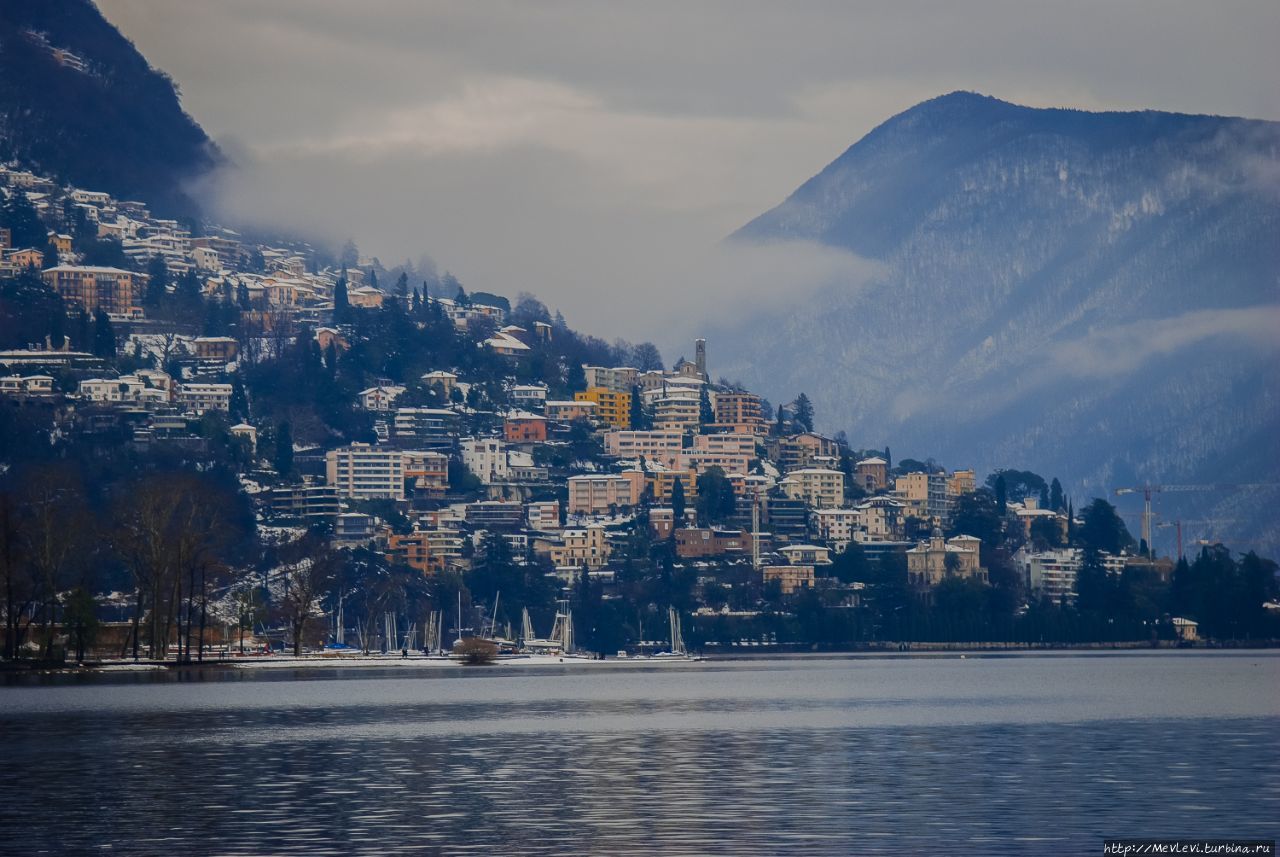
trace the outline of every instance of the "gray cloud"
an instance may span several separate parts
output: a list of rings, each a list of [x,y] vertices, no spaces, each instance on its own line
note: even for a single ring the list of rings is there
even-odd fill
[[[593,333],[671,343],[698,328],[707,313],[784,295],[793,299],[835,282],[856,283],[871,271],[864,262],[810,246],[774,247],[753,256],[718,244],[723,236],[777,201],[873,126],[919,100],[961,87],[1024,103],[1103,109],[1153,108],[1280,118],[1280,63],[1272,41],[1280,27],[1280,5],[1274,3],[1176,4],[1151,0],[1050,5],[998,0],[963,5],[905,2],[780,4],[763,2],[539,3],[450,4],[400,0],[352,3],[335,0],[99,0],[106,15],[181,86],[186,106],[216,139],[232,144],[242,169],[223,178],[220,197],[228,218],[307,229],[335,241],[353,235],[363,249],[390,261],[428,253],[472,287],[510,294],[530,289]]]

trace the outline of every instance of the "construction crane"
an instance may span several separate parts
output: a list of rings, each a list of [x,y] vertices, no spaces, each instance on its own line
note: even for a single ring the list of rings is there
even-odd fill
[[[1145,542],[1148,550],[1151,550],[1152,509],[1151,500],[1153,493],[1232,490],[1247,488],[1274,487],[1280,484],[1276,482],[1259,482],[1257,483],[1217,483],[1195,484],[1154,484],[1117,488],[1114,493],[1119,496],[1142,493],[1144,498],[1144,508],[1142,520],[1142,538]]]
[[[1177,550],[1176,557],[1180,559],[1184,558],[1183,541],[1183,524],[1194,525],[1216,525],[1236,522],[1235,519],[1221,519],[1187,520],[1177,519],[1170,522],[1163,522],[1155,524],[1155,528],[1160,529],[1176,527],[1176,540]],[[1207,543],[1204,539],[1200,539],[1199,543]]]

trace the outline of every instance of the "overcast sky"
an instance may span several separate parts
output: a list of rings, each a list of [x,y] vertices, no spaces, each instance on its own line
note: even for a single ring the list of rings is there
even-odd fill
[[[693,334],[706,313],[795,297],[834,278],[857,279],[868,266],[830,250],[800,246],[765,252],[728,250],[718,243],[723,236],[779,201],[875,125],[923,99],[966,88],[1025,104],[1099,109],[1159,109],[1280,119],[1280,2],[1134,2],[806,3],[702,2],[561,3],[386,0],[98,0],[107,17],[180,86],[185,107],[241,166],[222,186],[227,215],[308,230],[338,242],[349,236],[386,264],[427,253],[472,289],[535,292],[582,330],[664,345]]]

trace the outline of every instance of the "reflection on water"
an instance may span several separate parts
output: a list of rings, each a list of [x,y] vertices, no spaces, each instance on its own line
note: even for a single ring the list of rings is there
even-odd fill
[[[779,853],[1099,853],[1102,836],[1229,835],[1274,838],[1280,830],[1279,656],[1250,653],[1237,656],[1026,657],[995,659],[867,659],[694,665],[663,671],[580,667],[545,673],[498,671],[291,677],[237,674],[232,681],[99,683],[0,688],[0,847],[25,853],[100,850],[167,854],[358,853]]]

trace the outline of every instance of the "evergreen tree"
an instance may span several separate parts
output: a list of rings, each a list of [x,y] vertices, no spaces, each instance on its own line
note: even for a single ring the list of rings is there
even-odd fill
[[[161,307],[168,297],[169,273],[163,258],[157,255],[152,257],[148,262],[146,273],[148,277],[144,300],[144,304],[148,309],[153,311]]]
[[[715,415],[711,404],[709,392],[705,383],[700,389],[699,406],[699,422],[702,427],[715,422]]]
[[[1003,519],[1007,514],[1007,487],[1003,473],[998,473],[994,482],[997,510],[997,514]]]
[[[1082,523],[1079,533],[1080,546],[1086,550],[1117,555],[1133,544],[1133,539],[1113,506],[1102,498],[1095,498],[1082,512]]]
[[[892,463],[892,457],[890,447],[886,446],[884,450],[884,456],[886,463],[886,471],[892,471],[893,464]]]
[[[232,378],[232,390],[229,405],[229,414],[232,420],[245,421],[249,415],[248,402],[243,383],[238,374]]]
[[[0,226],[10,229],[11,246],[17,249],[40,248],[45,245],[47,238],[47,230],[39,218],[38,212],[23,192],[12,192],[0,210]]]
[[[293,471],[293,445],[291,427],[289,421],[283,421],[278,426],[275,441],[275,453],[273,461],[274,468],[282,479],[289,477]]]
[[[1063,492],[1061,484],[1055,476],[1051,482],[1049,494],[1049,508],[1055,511],[1063,511],[1065,507]]]
[[[794,419],[797,424],[802,427],[805,431],[810,432],[814,431],[814,413],[812,405],[806,394],[801,392],[795,401],[795,410]]]
[[[406,302],[409,295],[408,277],[407,273],[402,272],[397,279],[394,288],[394,294],[399,299]]]
[[[333,296],[333,323],[342,324],[348,321],[350,314],[350,308],[346,272],[345,268],[335,285]]]
[[[673,480],[671,492],[671,505],[673,512],[673,534],[675,529],[683,526],[684,524],[686,509],[686,501],[683,480],[677,478]]]
[[[92,352],[97,356],[112,362],[116,358],[117,348],[115,333],[110,319],[106,312],[100,308],[94,313],[94,323]]]
[[[643,404],[643,399],[640,387],[636,385],[631,388],[630,423],[630,429],[638,431],[651,429],[651,422]]]
[[[1038,507],[1042,509],[1046,509],[1050,508],[1050,495],[1048,487],[1042,485],[1040,489],[1038,500]]]

